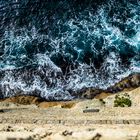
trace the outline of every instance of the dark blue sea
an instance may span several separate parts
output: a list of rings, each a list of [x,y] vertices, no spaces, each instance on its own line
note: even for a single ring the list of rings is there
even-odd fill
[[[73,93],[78,92],[85,88],[94,88],[105,89],[113,85],[131,74],[140,72],[140,0],[0,0],[0,96],[1,98],[24,94],[40,96],[47,99],[62,100],[69,100],[75,98]]]

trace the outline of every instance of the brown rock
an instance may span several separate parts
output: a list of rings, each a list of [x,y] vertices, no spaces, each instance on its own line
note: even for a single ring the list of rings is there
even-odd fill
[[[93,99],[94,98],[98,95],[104,91],[99,89],[95,89],[89,88],[91,89],[87,89],[87,91],[83,93],[82,92],[81,98],[89,99]]]
[[[50,107],[59,106],[62,108],[71,108],[75,106],[76,102],[72,101],[69,101],[65,102],[43,102],[39,104],[38,103],[38,107],[42,108],[46,108]]]
[[[4,99],[2,101],[6,102],[10,102],[15,103],[26,105],[34,104],[38,104],[44,100],[38,97],[31,96],[21,95],[22,96],[17,96]]]

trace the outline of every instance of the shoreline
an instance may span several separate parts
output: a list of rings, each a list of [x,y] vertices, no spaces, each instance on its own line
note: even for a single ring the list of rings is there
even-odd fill
[[[121,139],[126,140],[130,139],[133,140],[140,139],[140,108],[139,110],[140,104],[140,87],[133,90],[127,91],[127,93],[131,99],[132,103],[131,107],[114,107],[114,102],[116,95],[122,96],[126,94],[125,90],[105,97],[106,93],[102,93],[98,98],[88,99],[81,99],[70,101],[65,101],[49,102],[41,100],[37,97],[31,96],[18,96],[5,99],[0,101],[0,136],[1,140],[7,140],[12,139],[16,140],[20,139],[25,140],[82,140],[119,140]],[[88,109],[90,111],[84,111]]]

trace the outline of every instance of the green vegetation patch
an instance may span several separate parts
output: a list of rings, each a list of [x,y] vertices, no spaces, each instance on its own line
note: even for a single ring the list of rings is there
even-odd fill
[[[132,106],[132,102],[129,95],[126,93],[122,95],[116,95],[115,98],[114,103],[114,107],[131,107]]]

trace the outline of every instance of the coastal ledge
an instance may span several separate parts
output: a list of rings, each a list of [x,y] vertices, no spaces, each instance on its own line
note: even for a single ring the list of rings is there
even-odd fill
[[[20,94],[17,95],[12,97],[1,99],[0,98],[0,102],[10,102],[19,104],[26,105],[34,104],[40,107],[47,108],[47,107],[51,107],[60,105],[63,108],[70,108],[74,107],[76,103],[80,102],[87,99],[105,99],[110,96],[113,95],[117,94],[121,92],[128,92],[133,90],[139,87],[140,87],[140,74],[136,73],[136,74],[131,75],[126,78],[125,78],[118,83],[113,86],[110,87],[105,90],[99,89],[94,89],[92,88],[86,89],[82,91],[81,92],[74,95],[76,98],[74,100],[70,101],[50,101],[44,98],[30,95],[24,95],[24,93]]]

